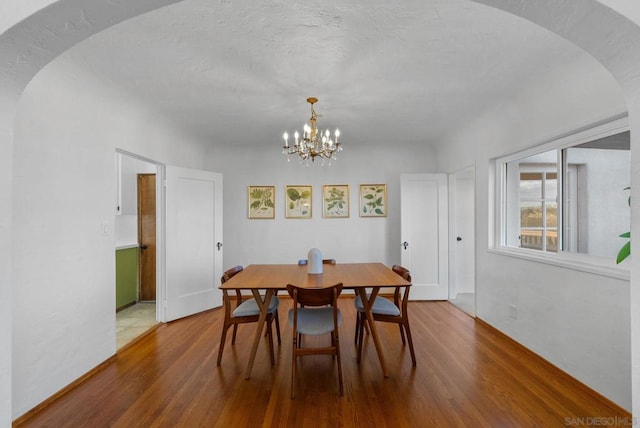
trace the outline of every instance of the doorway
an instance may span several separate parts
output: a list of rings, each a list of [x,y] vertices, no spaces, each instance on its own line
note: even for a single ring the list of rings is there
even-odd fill
[[[145,333],[158,322],[156,295],[156,215],[157,211],[156,180],[158,165],[152,161],[129,153],[116,151],[116,208],[115,212],[116,270],[116,343],[118,349]]]
[[[462,310],[472,316],[476,316],[475,268],[475,165],[449,175],[449,198],[450,252],[449,277],[450,281],[449,294],[449,301]]]

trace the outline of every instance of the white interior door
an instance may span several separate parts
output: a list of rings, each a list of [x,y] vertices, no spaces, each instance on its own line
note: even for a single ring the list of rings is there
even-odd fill
[[[446,174],[401,174],[401,234],[402,240],[401,263],[411,271],[412,281],[411,300],[448,300],[448,247],[447,178]]]
[[[166,171],[166,291],[165,318],[170,321],[222,305],[222,300],[218,279],[222,274],[222,175],[212,172],[167,166]]]
[[[458,307],[471,315],[475,317],[475,167],[470,167],[449,175],[449,187],[450,203],[449,207],[450,225],[450,275],[449,300]]]

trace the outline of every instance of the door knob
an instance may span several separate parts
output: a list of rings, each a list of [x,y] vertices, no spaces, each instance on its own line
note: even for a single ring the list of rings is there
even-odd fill
[[[462,241],[462,239],[459,235],[456,239],[458,242],[461,241]]]
[[[218,250],[219,251],[220,251],[222,247],[222,243],[221,242],[217,242],[216,246]]]
[[[143,244],[141,244],[140,247],[141,250],[145,250],[149,247],[147,245]]]
[[[409,244],[407,243],[409,242],[404,241],[402,244],[402,245],[404,248],[404,250],[406,250]]]

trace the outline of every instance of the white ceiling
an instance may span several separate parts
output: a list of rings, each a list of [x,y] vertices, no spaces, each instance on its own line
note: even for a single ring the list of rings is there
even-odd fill
[[[524,87],[543,82],[547,74],[558,75],[565,69],[575,69],[575,63],[598,66],[589,56],[559,37],[518,17],[466,0],[351,1],[347,4],[317,0],[292,1],[208,0],[185,0],[114,26],[71,49],[63,58],[130,93],[191,133],[215,144],[280,144],[283,132],[300,128],[310,115],[306,97],[320,98],[315,110],[320,114],[319,127],[340,128],[346,151],[349,144],[374,143],[426,144],[440,141],[442,137],[493,105],[503,102]]]

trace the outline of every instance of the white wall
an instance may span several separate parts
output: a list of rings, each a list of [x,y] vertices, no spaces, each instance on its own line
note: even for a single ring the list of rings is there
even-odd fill
[[[360,149],[349,145],[349,140],[344,136],[344,150],[332,166],[311,165],[307,167],[293,161],[287,163],[286,157],[280,153],[279,141],[274,140],[272,147],[240,147],[216,146],[209,151],[204,168],[224,173],[224,268],[255,263],[291,263],[306,257],[308,250],[317,246],[326,258],[334,258],[342,262],[380,261],[389,264],[400,263],[400,193],[399,174],[407,172],[433,172],[435,168],[434,155],[429,149],[421,148],[399,150],[400,145],[388,148],[360,145]],[[359,185],[369,183],[387,183],[388,200],[388,213],[386,218],[360,218],[358,210]],[[247,189],[249,185],[276,185],[276,219],[249,220],[247,212]],[[326,219],[322,217],[322,186],[326,184],[346,184],[350,186],[350,218]],[[286,219],[284,212],[284,190],[287,185],[313,185],[312,205],[313,219]],[[348,123],[341,126],[347,130]]]
[[[491,159],[515,152],[626,111],[619,87],[599,65],[588,61],[574,70],[560,70],[555,84],[549,79],[543,87],[533,87],[521,94],[515,94],[511,103],[498,108],[459,130],[438,154],[441,170],[454,171],[471,163],[476,163],[476,260],[477,316],[487,322],[626,409],[631,409],[631,371],[629,282],[621,280],[492,253],[488,250],[493,235]],[[517,320],[509,317],[509,308],[512,304],[517,306]]]
[[[114,88],[94,79],[65,61],[64,56],[45,68],[28,86],[20,102],[15,124],[14,187],[13,215],[14,221],[13,270],[13,417],[16,418],[115,353],[115,270],[114,251],[115,149],[120,148],[161,162],[201,169],[204,150],[186,135],[173,131],[166,120]],[[108,237],[102,234],[103,222],[109,228]]]
[[[5,0],[0,6],[0,33],[2,33],[17,22],[36,12],[49,4],[53,3],[56,0]]]
[[[9,425],[12,419],[10,410],[12,401],[11,394],[12,366],[11,353],[11,345],[12,331],[11,324],[12,302],[12,243],[13,239],[12,224],[13,169],[13,128],[6,126],[8,122],[0,120],[0,206],[4,207],[0,212],[0,425]],[[9,115],[8,111],[3,111],[4,104],[0,99],[0,119],[3,115]],[[5,94],[0,93],[0,97]]]

